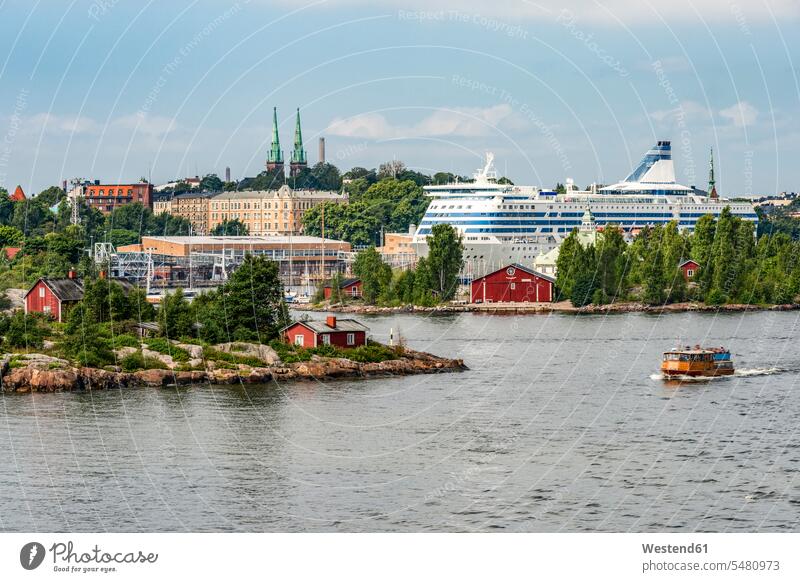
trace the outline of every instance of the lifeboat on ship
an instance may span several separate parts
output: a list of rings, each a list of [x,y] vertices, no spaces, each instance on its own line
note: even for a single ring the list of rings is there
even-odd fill
[[[722,347],[706,348],[698,346],[691,348],[687,346],[686,348],[672,350],[664,352],[661,365],[661,373],[667,377],[710,377],[734,375],[734,368],[730,351]]]

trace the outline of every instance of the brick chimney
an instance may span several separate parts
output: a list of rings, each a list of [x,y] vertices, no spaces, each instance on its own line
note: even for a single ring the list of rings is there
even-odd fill
[[[336,316],[329,315],[326,319],[326,324],[331,328],[336,328]]]
[[[69,270],[68,273],[68,278],[71,279],[75,279],[76,277],[77,276],[75,271],[73,270]]]
[[[107,275],[106,271],[105,270],[101,270],[99,273],[100,280],[101,279],[106,279]]]

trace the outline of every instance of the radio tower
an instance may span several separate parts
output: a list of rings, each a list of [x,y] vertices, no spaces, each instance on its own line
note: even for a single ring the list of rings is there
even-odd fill
[[[71,181],[73,186],[73,187],[67,195],[68,203],[70,206],[71,212],[70,223],[73,225],[80,225],[80,218],[79,209],[84,190],[83,185],[83,179],[79,178],[75,178]]]

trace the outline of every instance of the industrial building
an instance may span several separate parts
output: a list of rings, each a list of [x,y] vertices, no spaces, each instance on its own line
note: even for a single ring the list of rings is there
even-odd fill
[[[306,236],[143,236],[140,244],[122,246],[107,253],[113,276],[133,279],[150,289],[182,287],[192,289],[215,287],[224,282],[232,271],[239,266],[247,254],[263,256],[278,263],[281,280],[287,288],[312,294],[318,283],[338,273],[345,273],[353,257],[350,244],[343,241]]]

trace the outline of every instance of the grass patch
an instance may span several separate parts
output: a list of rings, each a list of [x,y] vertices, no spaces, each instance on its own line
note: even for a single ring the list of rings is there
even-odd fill
[[[138,370],[153,369],[168,369],[166,365],[158,359],[149,357],[144,357],[141,351],[137,351],[130,354],[121,360],[120,363],[121,368],[126,372],[133,372]]]
[[[206,346],[203,350],[203,355],[204,359],[219,362],[223,362],[235,365],[242,364],[253,367],[262,367],[266,364],[256,357],[239,355],[220,351]]]
[[[191,358],[189,352],[172,344],[170,341],[164,338],[148,338],[144,340],[144,342],[150,350],[166,355],[171,356],[174,361],[183,363],[188,362]]]
[[[141,343],[139,339],[132,334],[124,333],[125,334],[120,334],[114,337],[112,342],[115,350],[122,347],[133,347],[138,349]]]
[[[292,363],[309,361],[313,355],[325,357],[343,358],[358,362],[365,363],[369,362],[374,363],[395,359],[402,357],[404,349],[400,346],[390,347],[370,340],[367,345],[349,349],[345,349],[330,345],[325,345],[312,348],[305,348],[288,344],[279,340],[274,340],[269,344],[278,354],[284,363]]]

